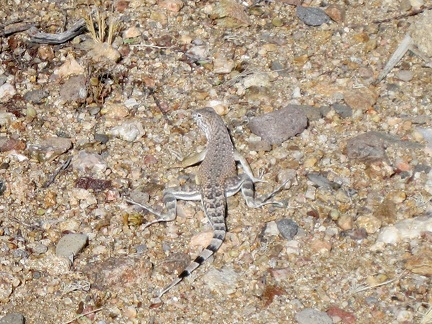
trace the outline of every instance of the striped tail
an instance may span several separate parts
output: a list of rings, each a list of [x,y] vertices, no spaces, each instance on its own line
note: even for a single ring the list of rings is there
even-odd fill
[[[212,188],[210,195],[206,195],[202,191],[202,204],[203,204],[205,213],[209,219],[213,226],[214,234],[210,243],[179,275],[173,282],[162,290],[159,294],[158,299],[189,275],[195,270],[219,249],[225,239],[226,233],[225,215],[226,211],[226,200],[225,193]],[[212,196],[212,199],[207,198],[208,196]]]

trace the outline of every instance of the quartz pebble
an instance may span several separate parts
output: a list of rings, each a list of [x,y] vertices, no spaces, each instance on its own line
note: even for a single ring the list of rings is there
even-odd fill
[[[16,91],[12,84],[6,83],[4,83],[4,84],[0,86],[0,102],[4,102],[2,103],[9,101],[16,93]]]
[[[377,239],[377,243],[382,242],[388,244],[396,244],[402,241],[407,240],[411,240],[420,236],[422,233],[427,231],[432,232],[432,216],[420,216],[415,218],[402,220],[394,225],[391,225],[383,228],[380,232]]]
[[[129,142],[133,142],[144,136],[145,132],[141,122],[139,121],[129,121],[115,127],[108,131],[108,134]]]

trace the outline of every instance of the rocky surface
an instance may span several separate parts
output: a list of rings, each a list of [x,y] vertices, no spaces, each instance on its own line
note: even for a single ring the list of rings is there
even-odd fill
[[[418,0],[374,1],[303,1],[304,9],[295,8],[302,0],[266,1],[233,1],[128,0],[104,1],[98,10],[117,22],[112,38],[95,29],[93,39],[90,32],[59,45],[33,44],[25,29],[31,26],[47,33],[59,33],[97,8],[85,1],[12,1],[2,4],[0,20],[0,323],[204,323],[418,323],[431,321],[426,313],[432,303],[431,216],[432,175],[431,168],[432,140],[432,72],[418,55],[406,55],[379,84],[374,83],[394,50],[412,28],[429,28],[430,9],[420,15],[411,12],[423,4]],[[179,159],[202,150],[206,141],[190,118],[192,110],[205,106],[212,106],[226,121],[238,150],[247,158],[256,176],[261,172],[265,181],[256,185],[258,194],[264,194],[289,180],[275,199],[283,202],[284,207],[247,208],[240,194],[228,199],[228,237],[216,255],[163,298],[163,304],[152,304],[152,297],[174,277],[207,244],[212,232],[199,203],[179,202],[176,222],[141,227],[155,217],[124,201],[129,196],[160,209],[163,188],[193,181],[195,168],[176,169]],[[277,143],[252,133],[247,124],[290,105],[302,110],[307,118],[307,127],[294,137],[276,133]],[[68,235],[80,235],[80,245],[67,244],[66,251],[56,255],[56,246]],[[416,42],[427,50],[429,41],[416,34]]]

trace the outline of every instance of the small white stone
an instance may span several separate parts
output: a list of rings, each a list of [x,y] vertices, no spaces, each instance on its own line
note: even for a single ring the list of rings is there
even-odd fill
[[[57,244],[56,249],[56,255],[60,257],[64,257],[70,259],[77,255],[87,243],[88,237],[84,234],[67,234],[61,238]]]
[[[8,83],[4,83],[4,84],[0,86],[0,102],[6,102],[10,99],[16,94],[16,90],[15,89],[12,85]]]
[[[395,226],[391,225],[386,227],[382,229],[378,236],[377,240],[377,244],[379,242],[383,242],[383,243],[396,245],[400,240],[401,236],[399,231]]]
[[[250,75],[245,78],[243,82],[244,86],[246,89],[254,86],[257,87],[269,87],[271,86],[270,79],[269,75],[266,73],[255,73],[251,75]]]
[[[279,231],[277,227],[277,225],[275,221],[271,221],[267,223],[266,222],[266,227],[264,233],[265,235],[270,236],[274,236],[279,235]]]
[[[142,137],[145,133],[144,129],[140,121],[128,121],[130,122],[125,122],[124,124],[114,127],[108,132],[108,134],[119,138],[129,142],[132,142]]]

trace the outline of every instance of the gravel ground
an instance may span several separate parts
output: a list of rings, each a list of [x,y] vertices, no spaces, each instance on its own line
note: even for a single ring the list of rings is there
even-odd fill
[[[105,43],[95,42],[89,33],[59,45],[31,44],[27,32],[10,33],[1,38],[0,72],[0,317],[20,312],[28,323],[261,323],[422,323],[432,323],[425,314],[432,304],[431,209],[432,177],[430,158],[432,151],[431,70],[419,56],[409,53],[378,85],[373,83],[404,36],[425,14],[409,14],[420,1],[311,1],[304,5],[324,9],[333,19],[316,26],[306,25],[304,15],[289,1],[262,2],[153,0],[121,0],[98,7],[100,12],[108,12],[119,21],[111,45],[107,36],[100,36]],[[211,105],[224,118],[238,150],[245,156],[257,176],[261,171],[266,182],[257,184],[257,194],[267,193],[289,178],[286,188],[275,197],[287,207],[248,209],[240,195],[228,199],[228,236],[220,251],[191,276],[163,297],[164,304],[152,305],[152,296],[169,282],[205,245],[212,232],[199,203],[179,202],[177,221],[143,229],[141,225],[155,217],[125,202],[125,197],[160,207],[162,188],[193,181],[194,167],[183,170],[173,168],[181,158],[203,150],[206,141],[190,118],[193,109]],[[0,16],[1,30],[32,22],[40,31],[59,34],[96,7],[84,1],[15,1],[3,2]],[[282,108],[290,104],[300,105],[310,120],[304,132],[279,144],[270,144],[251,132],[247,123],[254,118]]]

